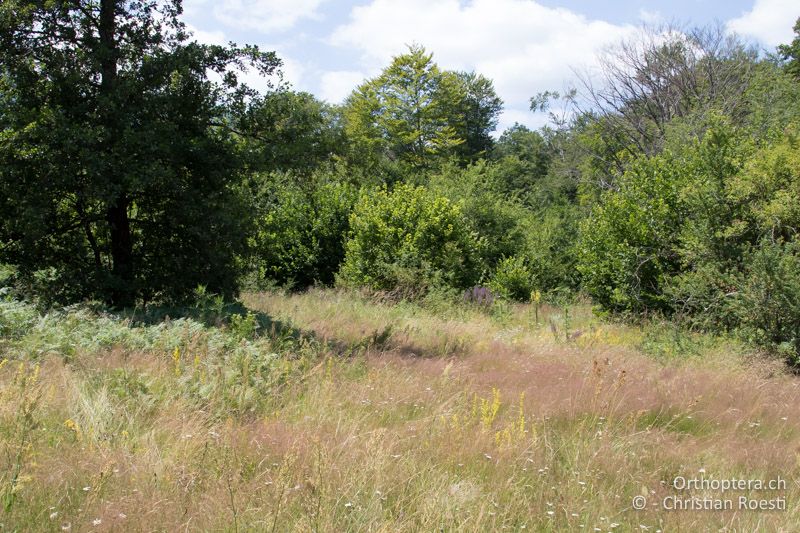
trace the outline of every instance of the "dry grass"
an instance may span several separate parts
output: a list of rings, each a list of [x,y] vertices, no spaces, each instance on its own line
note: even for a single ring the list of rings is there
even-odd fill
[[[654,338],[652,331],[597,321],[585,306],[574,308],[566,321],[562,309],[544,308],[537,325],[528,306],[511,307],[494,314],[462,308],[428,310],[409,304],[390,306],[338,291],[312,291],[303,295],[253,294],[244,299],[247,306],[306,333],[293,341],[275,332],[263,339],[223,342],[207,332],[178,333],[179,354],[163,339],[146,345],[126,342],[95,349],[79,349],[66,358],[56,350],[30,351],[36,340],[30,336],[7,343],[4,349],[16,358],[0,368],[0,451],[5,529],[24,531],[482,531],[795,531],[800,521],[797,505],[800,422],[796,407],[799,382],[778,365],[722,340]],[[663,498],[676,494],[738,499],[741,494],[759,498],[786,497],[786,511],[664,511]],[[669,485],[676,476],[753,479],[786,479],[786,490],[757,492],[679,491]],[[630,502],[638,495],[648,500],[645,510],[634,510]]]

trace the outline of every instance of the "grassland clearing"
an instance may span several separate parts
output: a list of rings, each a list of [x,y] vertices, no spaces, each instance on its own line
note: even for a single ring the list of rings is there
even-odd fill
[[[731,341],[670,330],[655,324],[639,327],[601,321],[585,306],[540,309],[538,324],[529,305],[515,305],[489,311],[460,305],[384,303],[351,292],[312,290],[302,294],[252,293],[242,299],[250,313],[218,327],[190,318],[158,320],[112,316],[81,308],[40,316],[29,305],[4,303],[0,419],[4,529],[23,531],[175,531],[190,530],[259,531],[578,531],[792,531],[800,521],[796,506],[800,423],[796,407],[799,382],[782,365]],[[672,511],[664,509],[664,498],[786,498],[786,511]],[[676,478],[785,479],[785,489],[752,491],[679,490],[671,485]],[[637,495],[648,502],[641,511],[631,506]]]

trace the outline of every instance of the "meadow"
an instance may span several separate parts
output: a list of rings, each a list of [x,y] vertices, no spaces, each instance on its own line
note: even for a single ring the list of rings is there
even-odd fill
[[[690,333],[668,322],[618,323],[597,318],[587,303],[565,307],[497,302],[484,307],[434,297],[415,303],[399,303],[351,291],[312,289],[303,293],[263,292],[246,294],[236,310],[207,295],[191,310],[142,310],[116,315],[86,304],[40,314],[33,306],[6,298],[0,305],[0,522],[4,531],[659,531],[793,531],[800,521],[797,505],[800,426],[796,405],[799,381],[782,362],[728,338]],[[743,490],[676,487],[675,479],[784,480],[785,487]],[[735,510],[672,510],[665,508],[690,499],[732,499]],[[786,502],[781,510],[738,509],[739,498]]]
[[[771,3],[769,39],[731,31],[769,2],[757,0],[746,17],[717,5],[689,13],[702,22],[713,10],[719,23],[668,22],[648,8],[619,21],[605,8],[595,15],[530,0],[447,2],[424,7],[377,1],[398,15],[375,19],[370,33],[387,40],[368,54],[346,53],[342,31],[370,12],[369,2],[315,11],[320,2],[186,2],[179,0],[1,0],[0,5],[0,533],[49,531],[409,532],[448,531],[727,532],[800,531],[800,412],[800,13],[786,0]],[[323,12],[339,12],[328,36],[291,30],[281,42],[330,47],[305,62],[271,49],[283,17],[262,14],[267,3],[310,12],[299,17],[321,31]],[[404,19],[425,30],[444,8],[480,15],[461,34],[479,37],[480,54],[436,37],[436,51],[402,32]],[[213,15],[226,29],[196,25],[193,13]],[[351,55],[369,63],[339,71]],[[525,18],[548,31],[519,31]],[[235,3],[242,20],[219,15]]]

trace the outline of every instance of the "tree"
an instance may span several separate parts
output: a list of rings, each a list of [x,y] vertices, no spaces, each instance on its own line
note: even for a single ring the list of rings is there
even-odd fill
[[[800,81],[800,18],[798,18],[793,28],[795,35],[795,37],[791,43],[778,46],[778,54],[785,62],[785,71],[799,81]]]
[[[618,191],[607,191],[592,211],[591,216],[583,221],[578,249],[578,269],[582,276],[583,288],[595,301],[608,310],[642,312],[650,310],[669,310],[669,302],[663,293],[667,278],[679,271],[678,236],[681,221],[686,216],[680,193],[686,179],[674,157],[664,155],[648,158],[643,156],[635,161],[618,180]]]
[[[732,37],[720,26],[685,30],[673,27],[645,28],[634,37],[600,56],[600,76],[584,76],[582,82],[585,109],[578,110],[592,117],[592,127],[599,136],[593,155],[601,161],[601,166],[623,172],[626,162],[642,154],[653,155],[662,151],[668,125],[675,119],[691,117],[698,122],[695,134],[701,134],[707,125],[704,121],[706,114],[721,112],[738,122],[748,114],[748,99],[744,96],[756,61],[757,52],[744,46],[736,37]],[[614,185],[609,182],[601,185],[607,188]]]
[[[480,267],[483,274],[492,271],[503,258],[520,254],[525,246],[525,231],[522,226],[523,221],[533,213],[518,203],[510,200],[504,193],[505,185],[495,166],[483,160],[464,168],[452,163],[443,166],[442,170],[429,178],[428,187],[431,192],[447,198],[454,204],[458,205],[466,224],[483,243],[480,249]]]
[[[458,104],[458,108],[453,110],[453,122],[458,122],[457,118],[461,115],[461,125],[459,135],[465,142],[458,147],[462,158],[467,161],[473,161],[488,156],[494,146],[494,141],[490,133],[496,129],[503,103],[495,91],[491,80],[474,72],[461,72],[456,74],[463,87],[464,95],[462,100]]]
[[[277,173],[261,177],[261,186],[256,198],[257,216],[255,233],[253,237],[253,265],[260,281],[270,280],[284,286],[290,285],[294,288],[303,289],[316,283],[331,285],[344,257],[344,242],[349,229],[349,217],[357,197],[357,189],[328,171],[319,171],[304,181],[303,186],[298,185],[294,176]]]
[[[229,295],[235,290],[237,255],[245,247],[247,214],[238,171],[242,164],[227,120],[245,107],[255,93],[238,83],[235,71],[252,64],[263,75],[271,75],[280,64],[274,54],[260,52],[256,47],[210,46],[191,41],[180,20],[181,0],[48,1],[8,0],[0,6],[0,262],[15,264],[26,287],[52,291],[58,299],[101,298],[116,306],[129,306],[139,298],[181,298],[199,284]],[[222,81],[210,81],[208,72],[216,72]]]
[[[310,93],[281,90],[266,95],[251,104],[247,110],[238,120],[237,130],[244,134],[243,140],[251,158],[251,166],[258,171],[292,171],[308,172],[329,161],[335,155],[341,152],[345,141],[336,109],[318,100]]]
[[[396,290],[405,295],[419,294],[434,284],[464,289],[475,283],[480,275],[478,259],[482,243],[471,230],[458,205],[422,187],[400,184],[391,193],[385,188],[363,192],[350,217],[350,238],[345,244],[345,258],[339,273],[341,281],[357,286],[365,286],[378,290]]]
[[[495,96],[490,80],[474,74],[462,74],[441,70],[433,61],[432,55],[419,46],[411,46],[408,53],[395,57],[390,65],[377,77],[366,82],[356,89],[346,101],[343,114],[346,132],[357,154],[367,154],[367,164],[376,164],[377,160],[384,158],[404,165],[415,171],[429,170],[446,158],[457,155],[469,159],[491,147],[489,133],[495,126],[502,102]]]
[[[505,157],[515,157],[532,173],[539,177],[546,175],[549,155],[545,140],[539,132],[531,130],[522,124],[516,123],[501,134],[496,146],[494,155],[499,159]]]
[[[504,192],[524,196],[530,193],[531,188],[546,176],[550,162],[551,154],[546,141],[540,133],[532,130],[521,124],[517,123],[504,131],[496,144],[493,154],[504,179]]]

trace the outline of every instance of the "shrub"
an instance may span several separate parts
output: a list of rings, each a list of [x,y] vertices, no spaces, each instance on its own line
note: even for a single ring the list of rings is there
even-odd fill
[[[429,187],[435,193],[446,197],[460,206],[462,214],[474,232],[482,238],[484,245],[481,249],[480,260],[485,273],[492,271],[503,258],[518,254],[525,246],[525,229],[520,222],[532,214],[520,204],[503,196],[498,190],[496,169],[494,165],[480,161],[466,168],[451,164],[444,167],[441,172],[431,177]]]
[[[492,291],[507,298],[522,301],[529,299],[534,287],[532,272],[525,263],[524,259],[520,257],[515,256],[501,259],[488,285]]]
[[[526,239],[523,250],[516,255],[523,252],[537,289],[548,292],[558,289],[577,289],[579,285],[579,278],[576,268],[576,242],[578,237],[579,221],[582,214],[579,208],[566,202],[548,206],[520,221],[520,227],[525,231]]]
[[[6,295],[6,289],[0,289],[0,338],[7,339],[15,339],[24,335],[35,323],[39,317],[34,307],[14,300]]]
[[[295,183],[277,180],[265,184],[270,196],[261,200],[264,215],[259,218],[257,235],[254,240],[255,264],[260,280],[273,280],[281,285],[288,285],[298,288],[304,288],[316,283],[331,285],[344,257],[344,240],[349,227],[349,216],[357,193],[351,185],[337,182],[314,183],[308,191]]]
[[[504,258],[515,256],[523,259],[536,280],[537,288],[547,291],[560,287],[577,288],[574,246],[577,235],[579,210],[562,196],[545,201],[537,200],[535,208],[522,199],[544,196],[539,189],[541,183],[530,181],[528,176],[518,184],[518,189],[508,189],[506,173],[512,172],[503,161],[490,163],[480,161],[466,168],[448,165],[430,179],[430,188],[460,205],[464,216],[474,231],[484,242],[480,257],[482,271],[486,277],[496,269]]]
[[[340,272],[340,278],[343,283],[356,286],[363,286],[378,290],[392,290],[400,288],[424,290],[428,287],[437,285],[464,288],[475,283],[480,275],[477,259],[481,246],[480,240],[471,232],[459,206],[442,196],[435,195],[423,187],[401,184],[391,191],[384,188],[362,194],[350,218],[350,237],[345,246],[345,259]]]
[[[679,194],[682,175],[678,170],[679,165],[666,155],[635,161],[619,180],[619,190],[607,192],[588,218],[582,223],[579,247],[578,269],[582,276],[584,288],[596,301],[608,310],[640,312],[649,309],[664,309],[670,306],[663,293],[665,282],[669,276],[680,269],[676,252],[678,231],[683,217]]]
[[[796,366],[800,361],[800,243],[795,242],[786,244],[764,241],[753,253],[747,266],[736,308],[742,331],[750,340],[782,353]]]

